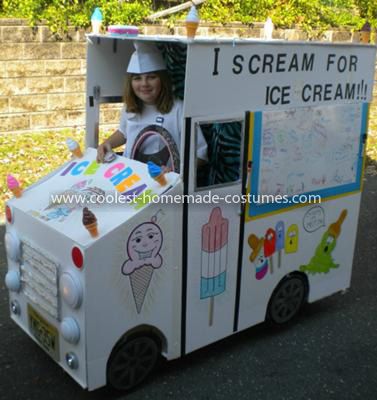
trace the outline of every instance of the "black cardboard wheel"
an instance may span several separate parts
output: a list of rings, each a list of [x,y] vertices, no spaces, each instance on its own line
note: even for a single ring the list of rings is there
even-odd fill
[[[269,302],[267,313],[267,320],[272,323],[278,325],[286,324],[296,317],[300,310],[306,298],[306,285],[304,279],[299,276],[293,276],[285,279],[280,283],[274,291]]]
[[[159,354],[159,347],[153,338],[146,336],[140,336],[126,341],[115,347],[109,359],[107,367],[107,379],[109,384],[117,390],[128,390],[143,382],[153,369],[157,361]]]

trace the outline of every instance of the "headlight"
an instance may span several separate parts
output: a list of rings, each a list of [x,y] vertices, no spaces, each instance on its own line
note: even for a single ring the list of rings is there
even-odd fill
[[[60,279],[60,293],[66,303],[71,307],[75,309],[81,305],[83,293],[82,287],[81,283],[78,278],[67,272],[63,273]]]
[[[5,283],[7,288],[11,291],[17,292],[19,291],[21,287],[21,283],[20,274],[19,272],[15,270],[10,270],[12,271],[8,271],[5,277]]]
[[[61,333],[64,339],[68,342],[74,344],[78,343],[78,342],[80,338],[80,329],[78,324],[74,318],[73,318],[68,317],[63,319],[60,325],[60,327]]]
[[[8,257],[14,261],[16,261],[20,258],[21,248],[21,244],[19,239],[16,234],[8,232],[5,235],[5,244],[6,250]]]

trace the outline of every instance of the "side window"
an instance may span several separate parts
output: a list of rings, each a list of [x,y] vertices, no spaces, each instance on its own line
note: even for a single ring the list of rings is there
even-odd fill
[[[241,149],[242,143],[243,121],[236,120],[230,121],[202,122],[196,124],[195,128],[197,152],[197,165],[196,188],[216,186],[240,181],[241,175]],[[208,161],[204,162],[202,155],[203,144],[207,144],[207,153]]]

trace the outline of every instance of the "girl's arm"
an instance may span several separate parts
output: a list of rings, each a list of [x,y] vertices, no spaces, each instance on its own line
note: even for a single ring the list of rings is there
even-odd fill
[[[126,140],[122,132],[118,130],[117,130],[99,146],[98,145],[97,152],[97,162],[100,163],[104,162],[104,157],[107,152],[111,152],[113,148],[114,148],[118,147],[126,143]]]

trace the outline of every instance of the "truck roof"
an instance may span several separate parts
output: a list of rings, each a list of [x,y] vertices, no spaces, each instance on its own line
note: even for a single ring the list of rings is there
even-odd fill
[[[94,40],[113,40],[144,41],[163,42],[180,43],[188,45],[197,44],[215,44],[213,43],[222,44],[270,44],[286,46],[301,44],[306,46],[310,45],[337,46],[359,46],[366,47],[364,46],[375,47],[375,45],[352,42],[337,42],[315,41],[289,41],[282,39],[273,39],[269,40],[257,38],[212,36],[196,36],[195,39],[190,39],[185,36],[179,35],[146,35],[140,34],[136,36],[119,34],[86,34],[87,41],[91,42]]]

